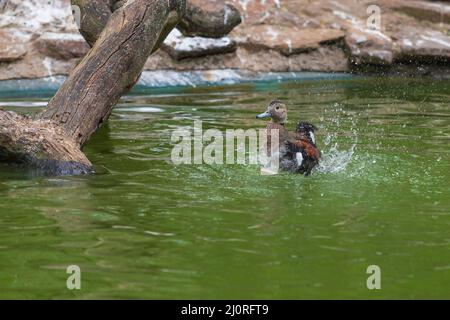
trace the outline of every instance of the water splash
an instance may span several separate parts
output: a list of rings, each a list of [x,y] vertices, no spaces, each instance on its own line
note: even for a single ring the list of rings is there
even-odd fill
[[[322,158],[319,165],[317,170],[322,173],[335,173],[339,172],[344,171],[352,160],[353,154],[354,156],[356,144],[353,144],[349,150],[338,150],[336,145],[327,151],[323,152]]]
[[[345,109],[341,103],[334,103],[331,107],[326,109],[323,117],[321,117],[321,121],[328,124],[328,128],[325,129],[329,132],[322,143],[326,146],[322,151],[322,157],[317,170],[322,173],[336,173],[344,171],[354,158],[356,148],[358,141],[358,130],[357,132],[359,115],[351,113],[345,112]],[[338,136],[341,131],[345,131],[346,140],[350,140],[350,148],[346,149],[340,147],[341,142]],[[350,129],[345,130],[348,126]]]

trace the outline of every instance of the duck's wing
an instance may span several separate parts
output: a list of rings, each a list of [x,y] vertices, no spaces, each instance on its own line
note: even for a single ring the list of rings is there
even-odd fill
[[[303,139],[289,139],[286,143],[288,151],[289,152],[294,156],[298,153],[302,153],[303,157],[308,157],[312,159],[312,160],[319,161],[320,157],[320,152],[315,145],[308,141]]]
[[[286,143],[287,148],[287,152],[291,159],[297,161],[297,167],[296,172],[309,176],[312,170],[319,162],[320,156],[320,152],[314,144],[307,140],[303,139],[298,139],[296,140],[288,140]]]

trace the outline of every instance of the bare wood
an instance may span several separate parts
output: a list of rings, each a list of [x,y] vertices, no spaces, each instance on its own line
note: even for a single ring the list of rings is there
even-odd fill
[[[104,29],[112,13],[111,7],[112,3],[108,0],[72,0],[71,3],[79,7],[81,12],[80,28],[80,32],[85,39],[91,47],[94,45],[103,29]]]
[[[188,0],[176,4],[176,0],[169,0],[172,6],[183,6],[181,11],[180,21],[177,27],[185,36],[198,36],[214,38],[219,38],[225,36],[241,23],[242,19],[239,10],[231,4],[227,3],[215,11],[210,11],[196,6]],[[80,32],[92,47],[105,27],[111,13],[121,8],[126,4],[126,0],[71,0],[72,4],[80,7],[81,11],[81,21]],[[158,40],[158,44],[162,42],[174,27],[173,26],[165,31]],[[153,51],[156,51],[159,45],[157,45]]]
[[[84,174],[92,172],[92,165],[90,162],[74,141],[66,137],[62,129],[49,121],[41,120],[33,120],[25,116],[10,112],[0,110],[0,159],[4,161],[12,161],[21,163],[41,169],[46,174]]]

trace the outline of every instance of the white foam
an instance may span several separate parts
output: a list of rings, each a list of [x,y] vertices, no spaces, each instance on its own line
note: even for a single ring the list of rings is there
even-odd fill
[[[340,172],[345,170],[348,165],[351,161],[354,154],[356,143],[348,150],[338,150],[335,145],[334,147],[327,151],[324,151],[318,167],[318,171],[324,173],[335,173]]]
[[[12,102],[0,102],[0,107],[45,107],[47,106],[47,102],[34,102],[18,101],[14,102],[10,101]]]
[[[316,141],[314,132],[311,131],[310,134],[311,139],[314,144],[316,144]]]
[[[160,108],[152,107],[130,107],[126,108],[118,108],[114,109],[117,111],[124,112],[130,112],[147,113],[154,113],[163,112],[164,110]]]

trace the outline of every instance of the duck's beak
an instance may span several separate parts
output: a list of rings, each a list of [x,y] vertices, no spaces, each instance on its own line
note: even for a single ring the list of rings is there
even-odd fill
[[[270,113],[267,111],[265,112],[260,114],[256,116],[257,119],[261,119],[271,117]]]

